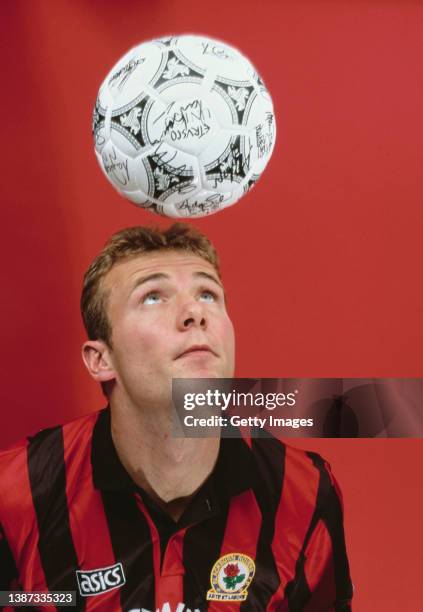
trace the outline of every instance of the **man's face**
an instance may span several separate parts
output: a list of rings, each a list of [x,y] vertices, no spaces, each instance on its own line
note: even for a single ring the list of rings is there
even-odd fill
[[[134,400],[145,398],[158,399],[169,391],[171,378],[197,378],[232,377],[234,370],[234,331],[225,306],[223,287],[213,266],[198,256],[174,250],[140,255],[116,264],[106,276],[102,286],[109,293],[107,312],[112,330],[110,357],[114,370],[116,383]]]

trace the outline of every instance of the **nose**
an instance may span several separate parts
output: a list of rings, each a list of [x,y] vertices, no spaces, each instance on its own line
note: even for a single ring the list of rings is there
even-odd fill
[[[184,331],[193,327],[197,327],[201,329],[207,329],[207,321],[206,312],[203,304],[195,299],[191,297],[185,300],[181,306],[178,321],[178,327],[180,331]]]

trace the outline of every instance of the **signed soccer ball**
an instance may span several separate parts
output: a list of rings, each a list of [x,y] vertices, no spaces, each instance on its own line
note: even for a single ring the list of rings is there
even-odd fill
[[[133,48],[113,67],[101,86],[93,113],[93,131],[97,158],[107,178],[120,193],[137,205],[170,217],[200,217],[214,213],[233,204],[256,183],[271,156],[275,139],[275,122],[271,98],[260,77],[252,65],[240,52],[226,44],[204,37],[188,35],[148,41]]]

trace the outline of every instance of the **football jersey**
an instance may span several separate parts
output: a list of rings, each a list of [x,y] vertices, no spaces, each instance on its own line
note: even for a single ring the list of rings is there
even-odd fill
[[[0,454],[0,590],[19,589],[26,591],[76,591],[77,610],[103,610],[115,612],[162,612],[309,611],[349,611],[352,591],[344,537],[342,509],[338,488],[329,467],[319,455],[292,448],[272,437],[222,439],[215,468],[188,505],[178,521],[171,519],[130,477],[119,460],[111,435],[109,408],[64,425],[45,430]]]

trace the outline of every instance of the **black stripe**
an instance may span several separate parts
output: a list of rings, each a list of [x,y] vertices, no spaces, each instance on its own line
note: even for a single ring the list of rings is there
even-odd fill
[[[314,511],[307,531],[304,540],[303,545],[296,563],[295,574],[293,580],[288,583],[285,590],[285,594],[288,599],[289,605],[289,610],[292,612],[301,611],[312,596],[304,573],[305,553],[306,548],[320,517],[321,508],[326,494],[325,484],[320,475]],[[312,460],[314,465],[317,467],[317,462],[322,458],[316,453],[308,452],[306,453]]]
[[[150,529],[146,519],[138,507],[134,492],[122,490],[120,491],[102,491],[103,504],[109,528],[112,545],[116,561],[122,563],[124,571],[126,582],[120,589],[121,603],[123,610],[128,610],[132,608],[145,608],[149,610],[155,610],[155,591],[153,551]]]
[[[76,583],[76,571],[79,567],[71,533],[66,493],[66,473],[64,459],[64,449],[63,432],[61,426],[43,431],[29,439],[28,452],[27,458],[30,484],[34,508],[37,518],[39,536],[38,549],[48,588],[56,591],[72,590],[77,592],[77,610],[85,610],[85,601],[79,594]]]
[[[2,528],[0,524],[0,590],[12,590],[12,584],[18,577],[18,571],[11,551]]]
[[[186,531],[183,548],[183,559],[185,570],[183,586],[184,592],[184,601],[189,609],[207,610],[209,603],[206,599],[207,591],[211,588],[210,581],[210,574],[213,566],[219,558],[227,522],[229,503],[222,498],[219,502],[219,512],[216,516],[195,525]]]
[[[285,446],[273,437],[268,437],[264,439],[253,438],[252,449],[260,479],[260,486],[255,486],[254,490],[262,515],[261,527],[257,545],[256,562],[256,572],[253,580],[248,590],[248,599],[240,605],[242,611],[264,611],[273,595],[278,589],[280,582],[279,575],[271,547],[275,529],[275,519],[281,495],[285,468]]]
[[[328,472],[320,455],[314,455],[314,463],[319,470],[323,488],[326,492],[326,497],[325,502],[322,508],[322,513],[321,517],[331,537],[333,554],[333,561],[336,591],[336,604],[335,609],[341,611],[349,609],[345,607],[348,602],[352,597],[352,587],[343,526],[343,515],[341,503],[337,493],[333,486]]]
[[[289,605],[289,610],[292,612],[301,612],[311,597],[311,593],[305,576],[304,569],[305,558],[304,555],[304,546],[297,560],[295,575],[294,579],[287,584],[285,591],[285,595],[288,599]]]
[[[255,473],[255,468],[252,454],[246,443],[240,438],[221,440],[218,460],[211,476],[201,488],[183,516],[183,522],[193,526],[188,528],[184,538],[183,561],[185,569],[184,582],[184,600],[189,609],[207,610],[210,604],[206,600],[207,591],[211,589],[210,574],[213,567],[220,557],[228,516],[229,507],[231,499],[243,492],[251,489],[258,480]]]
[[[334,610],[346,612],[350,609],[348,602],[352,596],[352,587],[349,575],[348,561],[345,546],[341,505],[337,494],[333,486],[323,460],[317,453],[310,452],[306,453],[311,459],[314,465],[319,471],[320,476],[315,508],[296,566],[295,578],[287,585],[286,594],[288,598],[290,612],[301,611],[310,599],[312,594],[307,583],[304,571],[305,555],[306,548],[319,520],[323,520],[329,532],[332,542],[334,572],[335,570],[336,596],[337,603]]]

